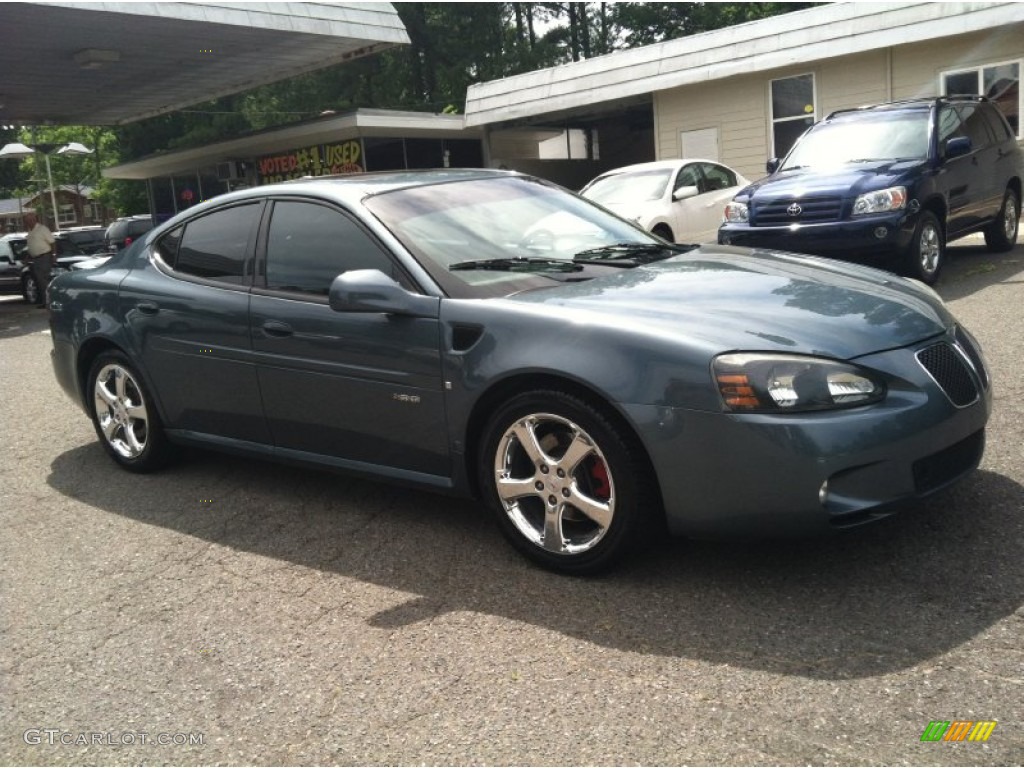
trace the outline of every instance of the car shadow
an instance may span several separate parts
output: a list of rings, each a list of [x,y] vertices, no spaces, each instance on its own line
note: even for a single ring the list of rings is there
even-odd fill
[[[48,328],[49,312],[24,302],[20,296],[0,296],[0,339],[9,338],[40,332]]]
[[[413,598],[371,618],[372,627],[399,627],[455,611],[481,612],[523,622],[606,647],[822,679],[860,678],[908,668],[965,642],[1018,609],[1024,597],[1021,512],[1024,488],[1003,476],[981,470],[952,489],[876,525],[841,535],[811,540],[727,543],[668,540],[606,577],[586,579],[561,576],[533,567],[515,553],[475,503],[353,478],[202,452],[189,452],[185,460],[157,475],[128,475],[114,466],[96,443],[65,452],[53,461],[48,481],[56,491],[101,510],[229,548],[410,593]]]
[[[1024,282],[1024,244],[1018,243],[1013,250],[1003,253],[993,253],[987,250],[983,240],[975,236],[949,244],[947,252],[947,263],[935,288],[946,302],[966,297],[992,285],[1005,282]]]

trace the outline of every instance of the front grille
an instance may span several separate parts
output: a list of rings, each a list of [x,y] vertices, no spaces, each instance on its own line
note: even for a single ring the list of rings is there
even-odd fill
[[[756,226],[772,226],[836,221],[840,218],[842,199],[838,197],[813,197],[809,198],[790,198],[774,200],[757,204],[752,213],[752,224]],[[798,207],[800,212],[794,214]]]
[[[964,407],[976,401],[979,395],[977,387],[964,358],[948,343],[942,342],[928,347],[917,353],[917,359],[956,407]]]
[[[974,341],[961,327],[957,326],[955,330],[955,339],[957,344],[969,359],[975,370],[975,372],[980,380],[983,388],[987,390],[990,383],[988,372],[982,359],[981,354]]]
[[[984,450],[985,440],[985,430],[979,431],[943,450],[914,462],[912,469],[916,493],[925,494],[949,484],[979,464]]]

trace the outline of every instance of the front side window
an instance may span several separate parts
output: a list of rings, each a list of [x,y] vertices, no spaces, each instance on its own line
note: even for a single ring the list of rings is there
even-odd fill
[[[772,80],[770,84],[771,117],[772,127],[772,157],[784,157],[807,128],[814,124],[816,111],[813,74],[806,74],[793,77]]]
[[[1021,62],[1017,61],[987,65],[979,67],[943,73],[941,77],[941,86],[943,95],[953,95],[978,94],[987,96],[1007,120],[1016,138],[1022,138],[1021,123],[1020,117],[1024,107],[1020,87]]]
[[[711,192],[729,188],[737,185],[737,179],[735,173],[729,169],[719,165],[704,162],[701,166],[706,183],[706,187],[705,191]]]
[[[233,283],[242,283],[246,281],[249,243],[260,208],[259,204],[246,204],[216,211],[189,221],[185,225],[172,266],[175,271],[196,277]]]
[[[267,242],[266,269],[267,288],[326,296],[335,277],[349,270],[377,269],[394,278],[399,279],[392,261],[354,221],[333,208],[313,203],[293,201],[279,201],[274,204]]]
[[[679,173],[674,189],[677,190],[685,186],[693,186],[698,188],[699,192],[705,192],[699,168],[696,164],[691,164],[683,167]]]

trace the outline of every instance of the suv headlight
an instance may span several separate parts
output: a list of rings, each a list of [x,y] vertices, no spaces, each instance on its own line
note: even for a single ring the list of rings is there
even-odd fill
[[[724,221],[731,223],[747,223],[749,219],[748,208],[747,204],[733,200],[727,204],[724,211]]]
[[[856,198],[853,208],[853,215],[869,214],[900,210],[906,207],[907,198],[906,187],[899,186],[860,195]]]
[[[718,356],[712,363],[717,386],[727,409],[738,412],[772,412],[776,413],[823,410],[858,406],[880,401],[885,395],[885,385],[865,370],[856,366],[823,358],[795,355],[763,353],[732,353]]]

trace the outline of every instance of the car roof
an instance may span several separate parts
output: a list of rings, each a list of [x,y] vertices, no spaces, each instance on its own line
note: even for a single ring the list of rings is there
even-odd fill
[[[603,172],[599,177],[604,177],[623,173],[665,169],[676,169],[688,164],[696,162],[718,165],[724,165],[721,162],[703,158],[689,157],[691,158],[673,159],[640,163],[620,167]]]

